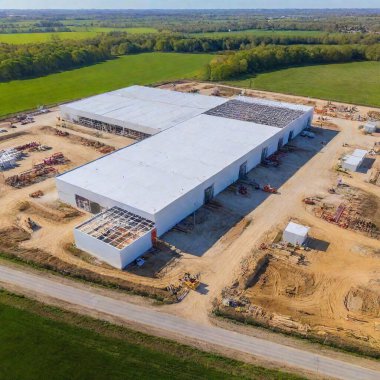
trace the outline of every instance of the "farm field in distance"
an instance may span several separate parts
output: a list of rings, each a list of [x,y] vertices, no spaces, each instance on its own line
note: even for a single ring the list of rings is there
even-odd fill
[[[256,76],[239,80],[227,81],[230,85],[249,88],[251,84],[253,89],[285,93],[296,95],[332,100],[349,103],[380,107],[380,62],[353,62],[355,63],[333,64],[292,68],[259,74]]]
[[[277,37],[282,36],[287,37],[291,36],[308,37],[318,37],[328,34],[323,31],[317,31],[295,30],[276,30],[254,29],[248,29],[246,30],[226,32],[216,32],[196,33],[192,33],[194,36],[199,35],[199,36],[216,37],[225,37],[230,35],[235,36],[275,36]],[[332,33],[329,35],[335,35],[339,33]]]
[[[212,55],[206,54],[155,53],[124,56],[113,60],[91,66],[33,79],[13,81],[5,83],[0,83],[0,116],[35,108],[40,105],[47,105],[71,100],[113,90],[135,84],[149,84],[157,82],[195,77],[201,68],[211,60]]]
[[[2,359],[0,378],[15,378],[41,379],[47,372],[50,379],[70,378],[75,379],[127,379],[131,378],[148,379],[156,378],[169,379],[174,377],[178,379],[201,378],[224,379],[260,378],[289,380],[302,378],[294,375],[241,363],[175,343],[111,325],[22,298],[0,291],[0,314],[2,321],[0,355]]]
[[[156,33],[158,31],[153,28],[112,28],[90,27],[74,27],[72,32],[57,32],[35,33],[22,33],[4,34],[0,34],[0,43],[17,44],[38,43],[45,42],[49,42],[52,38],[52,36],[56,36],[63,40],[66,39],[82,39],[91,38],[96,36],[101,33],[108,33],[112,31],[119,31],[134,34],[152,33]]]

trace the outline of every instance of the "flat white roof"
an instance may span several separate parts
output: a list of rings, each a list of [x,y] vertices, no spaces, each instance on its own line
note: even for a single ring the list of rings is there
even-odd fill
[[[218,173],[281,131],[279,128],[241,121],[202,114],[174,127],[73,170],[59,176],[59,180],[82,188],[152,215],[163,209],[168,205],[205,181]]]
[[[355,149],[351,155],[352,156],[357,157],[361,159],[363,159],[366,155],[368,152],[366,150],[360,149]]]
[[[61,106],[62,112],[74,114],[85,117],[128,128],[128,125],[141,126],[135,130],[151,134],[157,133],[174,126],[217,106],[227,101],[228,99],[212,96],[208,96],[140,86],[129,87],[106,93],[81,100]]]
[[[299,236],[306,237],[310,228],[290,221],[285,230],[285,231],[296,235]]]
[[[344,160],[345,163],[349,165],[352,165],[356,167],[360,165],[362,163],[363,159],[362,157],[352,156],[354,155],[348,155]]]

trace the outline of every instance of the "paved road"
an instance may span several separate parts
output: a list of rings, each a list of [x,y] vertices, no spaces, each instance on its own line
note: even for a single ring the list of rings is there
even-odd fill
[[[135,322],[152,327],[157,328],[190,338],[246,353],[269,360],[319,373],[323,375],[348,380],[380,380],[380,372],[375,371],[313,353],[308,352],[216,327],[202,325],[171,315],[140,306],[121,301],[86,290],[71,286],[62,284],[56,281],[34,274],[27,273],[0,265],[0,282],[11,284],[60,300],[121,318],[127,321]]]

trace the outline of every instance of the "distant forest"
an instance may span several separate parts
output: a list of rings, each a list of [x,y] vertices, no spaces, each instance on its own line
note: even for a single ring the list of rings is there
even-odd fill
[[[165,30],[174,32],[187,33],[236,31],[250,29],[281,30],[309,30],[330,32],[380,32],[380,14],[378,9],[360,9],[304,10],[290,9],[268,10],[245,10],[101,10],[77,10],[73,11],[67,10],[22,10],[0,11],[0,32],[5,33],[9,32],[14,33],[18,31],[31,32],[47,30],[51,32],[53,27],[57,31],[67,27],[76,26],[117,27],[121,28],[134,27],[154,27],[161,31]],[[41,22],[47,22],[53,25],[41,25]]]
[[[380,12],[375,10],[366,10],[300,11],[294,10],[252,11],[248,10],[218,11],[38,11],[0,11],[0,30],[9,33],[72,31],[85,28],[113,28],[117,31],[102,33],[92,38],[80,40],[61,40],[57,34],[52,34],[51,41],[31,44],[12,44],[0,43],[0,82],[41,76],[93,64],[123,55],[147,52],[213,53],[217,55],[205,69],[205,79],[216,80],[228,79],[241,75],[292,66],[365,60],[380,61]],[[203,35],[202,32],[240,31],[238,30],[253,29],[296,31],[324,31],[317,34],[297,34],[275,33],[266,35],[249,33]],[[162,31],[154,34],[130,34],[117,28],[144,27],[150,26]]]

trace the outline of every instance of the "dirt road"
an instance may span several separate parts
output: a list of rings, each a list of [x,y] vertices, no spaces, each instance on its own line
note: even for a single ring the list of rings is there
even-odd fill
[[[140,306],[128,303],[85,290],[62,284],[55,280],[48,279],[35,275],[6,267],[0,266],[0,282],[17,286],[28,289],[33,289],[36,293],[51,297],[73,304],[81,306],[85,309],[95,310],[101,313],[109,314],[141,325],[146,325],[156,328],[170,331],[176,334],[230,349],[253,355],[269,360],[320,374],[331,377],[348,380],[367,379],[374,380],[379,378],[380,372],[353,365],[349,363],[328,358],[324,356],[299,350],[267,341],[211,326],[204,326],[181,318]]]

